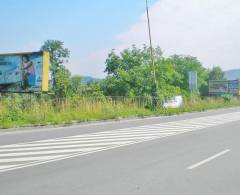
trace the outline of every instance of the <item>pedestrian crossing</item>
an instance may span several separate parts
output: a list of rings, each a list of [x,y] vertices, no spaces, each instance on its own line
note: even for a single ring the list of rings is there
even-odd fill
[[[212,127],[237,121],[240,121],[240,112],[234,112],[225,114],[196,118],[164,123],[128,128],[100,132],[60,138],[36,141],[31,142],[0,146],[0,173],[22,168],[29,167],[52,162],[89,154],[102,151],[121,147],[171,136]]]

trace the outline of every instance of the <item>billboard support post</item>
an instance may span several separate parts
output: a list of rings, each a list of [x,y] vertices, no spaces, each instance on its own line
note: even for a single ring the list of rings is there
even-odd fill
[[[49,52],[44,51],[43,54],[43,63],[42,78],[42,92],[48,92],[49,84],[49,70],[50,64],[49,66],[50,59]]]

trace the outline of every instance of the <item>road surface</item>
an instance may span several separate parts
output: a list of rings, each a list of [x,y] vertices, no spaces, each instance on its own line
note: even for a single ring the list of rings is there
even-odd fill
[[[169,117],[126,120],[118,122],[110,122],[85,125],[77,125],[69,127],[32,129],[30,128],[12,132],[0,132],[0,195],[77,195],[81,194],[88,195],[195,195],[236,195],[240,194],[240,116],[240,108],[233,109],[220,110]]]

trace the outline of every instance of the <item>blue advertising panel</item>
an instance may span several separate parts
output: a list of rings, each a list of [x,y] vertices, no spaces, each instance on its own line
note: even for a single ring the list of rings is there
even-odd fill
[[[232,80],[234,81],[229,81],[228,86],[230,95],[231,94],[233,94],[240,95],[239,91],[240,93],[240,84],[239,80]]]
[[[32,53],[12,54],[0,54],[0,90],[3,91],[17,91],[22,92],[20,91],[30,92],[41,91],[42,89],[43,74],[44,60],[44,52],[36,52]]]
[[[238,80],[231,80],[227,81],[227,80],[225,81],[210,81],[209,84],[209,91],[210,95],[220,95],[227,94],[236,95],[240,95],[240,81]]]

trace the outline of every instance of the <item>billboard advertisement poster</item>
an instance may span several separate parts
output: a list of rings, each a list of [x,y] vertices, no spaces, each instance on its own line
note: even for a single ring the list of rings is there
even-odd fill
[[[10,54],[0,54],[0,91],[13,92],[48,92],[49,68],[49,53],[41,51],[41,52],[24,53]]]
[[[240,81],[238,80],[231,80],[227,81],[222,80],[224,81],[210,81],[209,84],[209,91],[210,95],[220,95],[225,94],[240,95]]]

